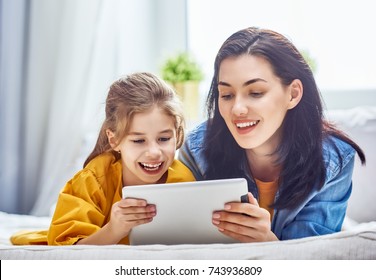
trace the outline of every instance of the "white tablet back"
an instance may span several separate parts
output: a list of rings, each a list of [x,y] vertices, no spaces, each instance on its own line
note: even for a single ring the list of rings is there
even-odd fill
[[[136,186],[127,186],[123,188],[123,198],[130,197],[144,199],[150,204],[156,204],[157,213],[152,222],[134,227],[129,236],[131,245],[162,244],[198,244],[221,243],[232,243],[236,241],[219,232],[217,228],[212,223],[212,213],[216,210],[223,210],[225,203],[233,201],[241,201],[241,196],[248,194],[247,181],[241,177],[236,179],[217,180],[163,184],[159,184]]]

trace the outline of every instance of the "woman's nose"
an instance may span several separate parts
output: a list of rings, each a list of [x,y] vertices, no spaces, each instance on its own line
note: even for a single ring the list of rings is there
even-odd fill
[[[246,104],[242,98],[236,97],[232,109],[232,113],[237,116],[246,115],[248,111]]]

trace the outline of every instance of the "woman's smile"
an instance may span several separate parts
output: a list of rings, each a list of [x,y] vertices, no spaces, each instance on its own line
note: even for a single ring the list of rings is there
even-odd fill
[[[258,120],[249,121],[243,120],[235,120],[234,123],[236,127],[237,132],[240,134],[246,134],[254,130],[260,121]]]

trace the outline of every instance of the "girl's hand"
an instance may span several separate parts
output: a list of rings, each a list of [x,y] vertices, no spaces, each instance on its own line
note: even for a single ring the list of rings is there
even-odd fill
[[[155,205],[149,204],[144,200],[140,199],[126,198],[119,201],[113,204],[111,211],[111,215],[109,223],[107,225],[113,235],[118,237],[120,241],[120,239],[128,235],[132,228],[139,225],[151,222],[156,214],[156,209]]]
[[[156,209],[155,205],[150,205],[144,200],[126,198],[114,203],[111,209],[111,214],[110,221],[100,229],[91,235],[85,238],[79,239],[76,244],[84,244],[101,245],[116,244],[123,238],[128,235],[132,228],[138,225],[147,223],[152,221],[154,216],[156,215]]]
[[[258,203],[251,193],[248,193],[248,197],[249,203],[242,203],[238,202],[234,203],[227,203],[225,206],[225,210],[214,212],[212,222],[222,233],[241,242],[257,242],[274,241],[278,239],[271,230],[270,213],[265,209],[259,207]]]

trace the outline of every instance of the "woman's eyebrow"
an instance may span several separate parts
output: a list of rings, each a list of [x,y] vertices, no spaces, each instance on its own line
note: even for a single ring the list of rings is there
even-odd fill
[[[263,82],[267,83],[267,81],[263,79],[259,78],[254,78],[256,79],[252,79],[247,81],[243,84],[243,88],[244,87],[257,82]]]
[[[254,78],[256,79],[252,79],[247,81],[243,83],[243,87],[244,87],[257,82],[263,82],[267,83],[267,81],[263,79],[259,78]],[[232,86],[228,83],[223,81],[219,81],[218,84],[218,85],[230,87]]]

